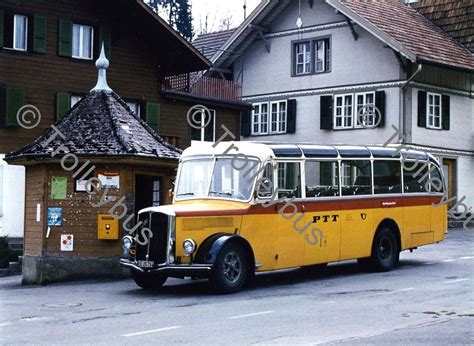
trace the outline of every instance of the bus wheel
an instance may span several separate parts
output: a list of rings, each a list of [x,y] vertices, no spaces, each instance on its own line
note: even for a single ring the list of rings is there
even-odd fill
[[[249,263],[247,254],[243,247],[238,243],[233,242],[225,245],[220,252],[211,272],[209,280],[211,286],[216,292],[223,293],[234,293],[242,289],[247,280],[249,272]]]
[[[374,239],[372,250],[372,254],[370,258],[370,264],[373,270],[381,272],[391,270],[397,264],[399,257],[399,250],[397,245],[397,241],[394,233],[391,229],[387,228],[383,228],[379,231],[378,231]]]
[[[144,289],[160,289],[167,279],[167,277],[159,274],[146,273],[142,273],[138,272],[132,270],[131,273],[134,280],[136,284],[140,287]]]

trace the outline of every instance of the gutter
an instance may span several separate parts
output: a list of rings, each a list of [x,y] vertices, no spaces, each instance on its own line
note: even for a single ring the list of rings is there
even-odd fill
[[[421,72],[423,67],[422,63],[417,63],[417,69],[410,77],[400,88],[399,99],[400,97],[399,104],[399,129],[402,131],[398,131],[399,135],[399,143],[404,143],[406,139],[406,130],[405,126],[406,122],[405,115],[405,103],[406,89],[410,82]]]

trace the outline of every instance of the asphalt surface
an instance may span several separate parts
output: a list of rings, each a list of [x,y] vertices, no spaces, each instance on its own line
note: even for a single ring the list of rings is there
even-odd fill
[[[428,344],[433,345],[474,344],[474,232],[452,229],[444,242],[420,248],[413,253],[402,252],[400,267],[388,273],[363,273],[355,261],[332,264],[323,272],[307,274],[303,269],[258,276],[255,286],[233,295],[213,295],[205,281],[169,279],[162,292],[150,292],[139,289],[132,280],[79,282],[38,287],[21,287],[19,275],[0,279],[0,344],[184,344],[338,344],[357,345]]]

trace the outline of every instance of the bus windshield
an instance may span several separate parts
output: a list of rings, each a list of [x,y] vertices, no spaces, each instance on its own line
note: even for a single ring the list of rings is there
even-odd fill
[[[240,158],[219,157],[215,158],[203,158],[186,160],[181,163],[180,174],[177,184],[175,199],[178,200],[194,198],[220,198],[235,199],[245,201],[249,200],[251,196],[259,162],[257,159],[247,158]]]

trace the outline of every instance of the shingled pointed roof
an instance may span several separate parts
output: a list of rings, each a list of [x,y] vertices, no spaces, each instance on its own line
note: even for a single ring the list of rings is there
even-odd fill
[[[234,32],[236,29],[232,29],[221,31],[198,35],[192,42],[193,46],[205,56],[206,58],[211,59],[216,52],[220,51],[221,48],[227,40]]]
[[[446,32],[466,46],[472,52],[474,52],[474,2],[471,0],[421,0],[421,1],[409,4],[414,8],[442,28]]]
[[[53,128],[49,129],[32,143],[6,156],[7,162],[22,159],[28,159],[51,158],[53,152],[63,145],[67,148],[69,152],[80,156],[92,157],[96,156],[105,157],[128,157],[160,159],[176,159],[180,157],[181,151],[167,143],[159,136],[141,119],[135,116],[122,99],[114,91],[98,90],[93,90],[78,103],[72,109],[64,118],[55,124],[57,131]],[[54,136],[56,131],[65,136],[58,135],[48,144],[48,140]],[[54,158],[60,157],[65,154],[61,152]]]
[[[406,5],[400,1],[374,1],[352,0],[325,0],[331,5],[348,17],[361,25],[377,37],[383,39],[387,44],[413,61],[428,62],[436,63],[470,70],[474,69],[474,59],[469,50],[421,14],[411,7]]]

